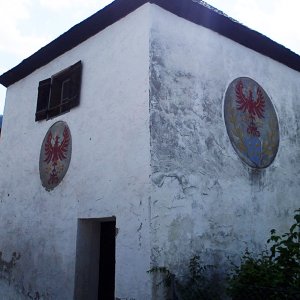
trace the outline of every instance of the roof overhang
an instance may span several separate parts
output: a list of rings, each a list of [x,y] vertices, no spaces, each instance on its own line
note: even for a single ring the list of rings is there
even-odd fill
[[[75,26],[45,46],[23,61],[18,65],[0,76],[0,83],[7,87],[27,76],[37,69],[45,65],[59,56],[75,47],[81,43],[127,15],[146,3],[153,3],[170,12],[194,23],[210,29],[236,42],[273,59],[297,71],[300,71],[300,56],[269,38],[215,11],[192,0],[116,0],[104,8]]]

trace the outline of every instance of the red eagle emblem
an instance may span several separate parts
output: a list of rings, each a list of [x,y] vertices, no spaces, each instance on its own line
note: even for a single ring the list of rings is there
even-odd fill
[[[48,179],[48,184],[55,184],[59,181],[57,169],[56,168],[58,164],[58,162],[67,159],[68,147],[69,147],[70,139],[70,134],[68,128],[65,126],[63,133],[63,138],[61,142],[58,140],[60,139],[59,135],[56,135],[54,139],[54,145],[53,142],[53,136],[51,131],[49,132],[45,145],[45,152],[44,150],[45,157],[44,161],[48,164],[50,164],[51,162],[52,169],[49,180]]]
[[[256,115],[259,118],[264,118],[263,114],[264,112],[265,106],[265,102],[262,91],[258,86],[257,89],[257,98],[254,102],[253,97],[252,90],[249,90],[249,95],[247,98],[243,93],[243,84],[241,80],[237,83],[237,84],[235,89],[237,98],[237,105],[238,105],[237,109],[243,111],[243,112],[247,111],[249,114],[255,118]]]
[[[241,80],[239,80],[235,88],[236,97],[237,109],[243,112],[243,113],[247,112],[249,113],[250,123],[248,126],[247,130],[248,134],[255,136],[260,136],[260,132],[259,132],[255,123],[256,116],[260,119],[264,118],[265,106],[265,102],[262,90],[258,87],[257,88],[256,92],[257,96],[256,100],[253,99],[253,95],[252,90],[249,90],[249,95],[245,96],[243,92],[243,84]]]

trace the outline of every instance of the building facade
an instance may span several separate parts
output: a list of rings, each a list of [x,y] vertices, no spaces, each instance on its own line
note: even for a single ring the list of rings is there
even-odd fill
[[[185,0],[167,1],[117,1],[81,23],[0,77],[0,82],[8,87],[0,145],[0,295],[0,299],[113,299],[160,299],[154,275],[147,272],[154,266],[165,266],[174,272],[185,273],[190,258],[196,254],[202,255],[208,263],[216,265],[225,270],[228,256],[236,260],[247,247],[257,252],[261,251],[272,227],[284,232],[289,228],[292,212],[298,208],[299,178],[299,131],[300,57],[274,42],[200,3]]]

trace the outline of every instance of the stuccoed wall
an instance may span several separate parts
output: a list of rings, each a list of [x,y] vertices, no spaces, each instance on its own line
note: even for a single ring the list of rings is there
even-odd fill
[[[227,256],[234,260],[238,258],[246,247],[255,252],[263,249],[271,229],[275,228],[283,233],[288,229],[295,209],[299,207],[299,189],[300,155],[299,149],[300,85],[300,74],[281,64],[244,47],[212,31],[189,22],[153,5],[152,15],[153,19],[150,37],[150,110],[152,190],[151,199],[152,264],[166,266],[179,275],[185,273],[189,259],[199,253],[204,263],[218,265],[222,268],[228,264]],[[264,88],[273,103],[279,119],[280,135],[279,150],[274,162],[267,169],[255,170],[244,164],[234,151],[226,131],[223,113],[224,94],[228,86],[236,77],[251,77]]]
[[[287,231],[294,209],[298,208],[299,180],[299,114],[300,74],[287,67],[231,41],[211,31],[175,16],[154,5],[147,4],[65,54],[8,88],[0,150],[0,299],[72,299],[74,288],[77,218],[101,218],[115,216],[118,230],[116,241],[116,297],[135,300],[157,298],[155,282],[151,287],[151,277],[146,271],[153,265],[167,266],[174,272],[184,274],[189,259],[195,254],[201,254],[206,263],[227,265],[226,256],[237,258],[246,247],[257,252],[262,249],[271,228]],[[263,170],[255,171],[241,161],[231,145],[226,131],[223,113],[223,102],[226,89],[235,78],[244,76],[254,79],[264,88],[274,105],[279,119],[280,139],[278,154],[271,166]],[[80,106],[50,121],[34,122],[38,83],[74,63],[82,59],[83,68]],[[72,134],[72,156],[69,170],[60,185],[51,192],[45,191],[40,182],[38,164],[41,144],[48,128],[59,119],[67,122]]]
[[[116,298],[149,299],[151,288],[148,272],[150,263],[148,207],[150,163],[149,132],[149,30],[148,4],[123,19],[8,88],[5,110],[5,117],[0,144],[0,240],[0,299],[47,299],[64,300],[73,299],[75,266],[77,222],[78,218],[101,218],[115,216],[118,233],[116,240]],[[69,112],[51,120],[38,122],[34,121],[39,81],[47,78],[80,60],[83,65],[81,96],[80,105]],[[72,134],[72,156],[69,169],[61,184],[49,193],[41,185],[39,174],[39,162],[40,148],[45,135],[50,126],[58,120],[66,121]]]

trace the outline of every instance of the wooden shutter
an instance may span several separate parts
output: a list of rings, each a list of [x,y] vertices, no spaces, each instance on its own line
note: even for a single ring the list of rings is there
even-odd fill
[[[51,79],[49,78],[45,80],[39,82],[38,93],[37,105],[36,109],[35,120],[36,121],[42,120],[47,118],[47,113],[49,98],[51,86]]]
[[[50,99],[48,109],[48,115],[47,117],[48,119],[56,116],[60,114],[61,102],[61,95],[62,81],[61,76],[55,76],[55,74],[52,78],[52,82]]]
[[[70,94],[69,101],[70,99],[69,108],[70,108],[74,107],[78,105],[79,105],[80,97],[81,82],[82,72],[82,65],[81,61],[77,62],[77,63],[70,67],[70,81],[71,79],[70,86]]]
[[[50,99],[48,113],[48,118],[54,117],[64,112],[68,111],[79,104],[80,96],[81,79],[82,67],[81,60],[75,64],[55,75],[52,78],[51,94]]]

